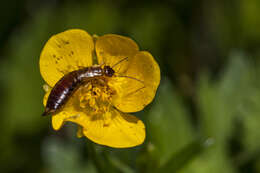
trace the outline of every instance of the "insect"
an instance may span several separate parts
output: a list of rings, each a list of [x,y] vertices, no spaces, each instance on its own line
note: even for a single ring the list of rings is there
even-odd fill
[[[55,85],[51,91],[49,97],[48,96],[46,107],[44,112],[41,116],[47,116],[45,115],[53,114],[60,110],[62,107],[69,99],[78,88],[84,83],[90,82],[92,80],[96,78],[106,77],[110,77],[114,76],[115,72],[112,68],[119,64],[125,60],[127,60],[127,57],[118,62],[114,65],[112,67],[108,66],[104,66],[100,65],[82,68],[83,69],[76,70],[64,75]],[[141,82],[143,82],[135,78],[127,76],[117,76],[120,77],[125,77],[137,80],[137,81]]]

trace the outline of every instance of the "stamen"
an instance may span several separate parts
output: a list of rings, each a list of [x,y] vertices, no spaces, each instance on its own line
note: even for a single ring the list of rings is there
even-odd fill
[[[111,105],[112,94],[114,93],[111,88],[110,88],[106,85],[100,83],[96,81],[92,81],[90,85],[87,86],[87,88],[82,88],[80,93],[79,96],[80,108],[84,110],[89,113],[90,111],[91,113],[91,115],[95,115],[102,114],[106,113]]]

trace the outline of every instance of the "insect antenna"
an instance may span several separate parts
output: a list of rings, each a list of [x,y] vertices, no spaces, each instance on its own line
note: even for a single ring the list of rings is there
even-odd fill
[[[127,94],[126,97],[138,92],[139,91],[145,88],[145,86],[144,86],[142,87],[141,87],[138,89]]]
[[[143,84],[144,84],[144,81],[138,79],[130,76],[115,76],[118,77],[123,77],[133,79]]]
[[[141,80],[130,76],[114,76],[117,77],[122,77],[132,79],[137,81],[143,84],[143,87],[140,88],[133,92],[133,93],[137,92],[142,89],[146,87],[145,86],[144,81]],[[126,57],[120,60],[115,64],[111,67],[113,68],[124,61],[128,59],[128,57]]]
[[[113,68],[122,62],[128,59],[128,57],[126,57],[120,60],[115,64],[110,68]]]
[[[134,91],[131,92],[127,94],[128,95],[126,96],[131,95],[145,88],[146,88],[144,83],[145,82],[141,80],[130,76],[114,76],[117,77],[123,77],[135,80],[143,84],[143,86],[139,88]]]

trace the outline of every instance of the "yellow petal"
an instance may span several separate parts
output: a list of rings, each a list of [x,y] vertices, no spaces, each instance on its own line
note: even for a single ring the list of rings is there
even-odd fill
[[[59,130],[62,126],[64,123],[64,119],[65,121],[68,117],[72,116],[69,112],[65,111],[62,111],[54,115],[50,115],[52,116],[52,125],[54,130]],[[46,106],[48,97],[50,93],[51,90],[50,90],[44,95],[43,102],[44,106]]]
[[[71,29],[53,36],[51,37],[45,45],[41,53],[40,60],[40,71],[42,76],[48,85],[53,87],[60,78],[65,74],[71,71],[76,70],[80,68],[92,65],[92,54],[94,50],[94,43],[92,37],[86,32],[82,30],[78,29]]]
[[[64,120],[71,115],[67,112],[63,111],[59,112],[58,114],[52,115],[52,126],[54,130],[59,130],[62,126],[64,124]]]
[[[74,122],[82,127],[77,135],[81,136],[82,134],[94,142],[99,144],[108,146],[116,148],[122,148],[133,147],[142,144],[145,138],[145,127],[142,121],[134,116],[128,114],[122,113],[114,109],[109,112],[107,112],[103,115],[90,116],[83,112],[71,111],[70,113],[64,111],[57,114],[52,117],[52,124],[54,129],[58,130],[63,124],[66,121]]]
[[[51,115],[52,117],[52,125],[54,130],[59,130],[61,128],[65,121],[68,121],[70,119],[74,119],[79,117],[80,115],[81,114],[77,111],[75,111],[74,106],[76,100],[77,100],[75,95],[73,95],[68,101],[65,105],[63,105],[62,109],[60,111],[53,115]]]
[[[142,144],[145,138],[145,127],[142,121],[138,119],[134,116],[128,114],[122,113],[116,110],[111,111],[107,113],[101,117],[97,118],[86,118],[86,116],[80,116],[80,118],[71,121],[80,124],[83,128],[83,134],[91,140],[99,144],[108,146],[116,148],[122,148],[133,147]]]
[[[103,64],[108,65],[112,67],[121,60],[127,57],[127,59],[114,67],[114,70],[119,73],[124,72],[127,68],[128,65],[131,60],[132,57],[137,53],[139,49],[137,44],[131,39],[127,37],[122,36],[113,34],[108,34],[97,38],[95,47],[98,61],[99,64]]]
[[[51,90],[51,89],[47,91],[49,92],[46,92],[43,98],[43,105],[46,106],[49,95],[51,91]]]
[[[148,104],[152,101],[156,93],[156,91],[160,82],[160,69],[158,65],[151,54],[145,51],[141,51],[135,55],[129,65],[127,71],[123,74],[129,77],[114,77],[110,80],[109,85],[115,89],[117,93],[113,97],[112,104],[118,109],[123,112],[136,112],[141,110]]]

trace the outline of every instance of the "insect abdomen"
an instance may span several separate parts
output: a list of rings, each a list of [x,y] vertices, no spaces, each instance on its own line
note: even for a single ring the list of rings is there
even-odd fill
[[[56,83],[49,96],[47,102],[46,106],[45,111],[42,115],[44,116],[49,114],[54,113],[60,109],[68,100],[77,89],[83,82],[87,82],[95,77],[102,76],[103,72],[101,68],[102,67],[88,67],[83,69],[82,69],[71,72],[67,74]]]
[[[43,114],[43,116],[52,113],[56,112],[59,109],[66,103],[69,98],[73,93],[78,86],[79,82],[75,76],[77,76],[73,73],[66,74],[63,78],[58,81],[52,90],[48,98],[45,111]]]

